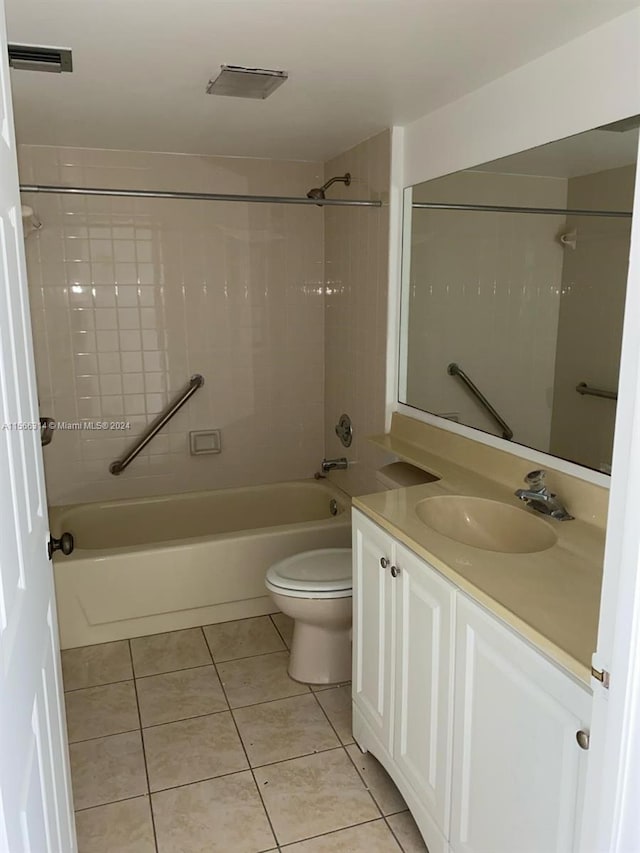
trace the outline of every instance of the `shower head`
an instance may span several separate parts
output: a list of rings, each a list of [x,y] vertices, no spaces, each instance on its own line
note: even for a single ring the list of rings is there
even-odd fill
[[[351,174],[347,172],[342,176],[331,177],[322,187],[315,187],[309,190],[307,194],[308,198],[316,200],[324,200],[326,197],[325,192],[334,182],[342,182],[347,186],[349,186],[351,182]]]

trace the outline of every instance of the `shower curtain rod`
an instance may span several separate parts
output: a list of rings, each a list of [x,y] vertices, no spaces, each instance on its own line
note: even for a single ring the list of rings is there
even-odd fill
[[[632,217],[633,212],[629,211],[593,210],[548,208],[471,204],[457,204],[426,202],[413,202],[412,208],[424,209],[499,212],[541,214],[576,215],[606,217]]]
[[[86,195],[99,196],[177,199],[254,203],[315,205],[320,206],[367,207],[382,207],[382,202],[378,200],[324,199],[313,199],[305,197],[270,196],[191,192],[187,192],[123,189],[112,189],[29,184],[20,184],[20,192]]]

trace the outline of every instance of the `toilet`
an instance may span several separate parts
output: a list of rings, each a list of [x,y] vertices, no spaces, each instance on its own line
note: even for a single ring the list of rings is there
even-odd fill
[[[352,575],[352,548],[329,548],[303,552],[278,562],[270,567],[266,575],[265,584],[278,608],[294,620],[294,630],[288,671],[291,678],[304,683],[327,684],[349,681],[351,677]]]

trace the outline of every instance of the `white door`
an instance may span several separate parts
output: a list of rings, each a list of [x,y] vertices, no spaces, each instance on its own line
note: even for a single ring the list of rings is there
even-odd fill
[[[410,551],[397,544],[395,562],[400,573],[396,579],[396,682],[394,707],[395,733],[393,756],[398,768],[439,825],[441,832],[446,835],[449,827],[453,660],[453,613],[455,594],[454,587]]]
[[[582,687],[465,596],[457,592],[453,782],[450,844],[457,853],[578,853],[578,828],[587,753],[578,743],[577,732],[587,733],[591,699],[588,689]]]
[[[610,686],[592,677],[594,695],[592,729],[593,736],[588,771],[581,853],[636,853],[640,848],[640,715],[637,710],[640,705],[640,526],[638,522],[638,489],[640,466],[640,243],[640,170],[637,169],[634,203],[616,420],[611,488],[597,646],[592,662],[595,673],[610,675]]]
[[[29,314],[16,157],[3,4],[0,0],[0,763],[0,851],[10,853],[65,853],[76,849],[70,788],[52,568],[47,558],[48,519],[38,430],[11,427],[38,422],[37,402]]]
[[[393,563],[394,547],[393,540],[378,527],[355,510],[353,516],[353,549],[354,567],[353,590],[354,623],[353,628],[353,699],[382,747],[390,754],[392,750],[392,729],[391,706],[393,682],[393,659],[392,655],[393,623],[393,586],[390,568]]]

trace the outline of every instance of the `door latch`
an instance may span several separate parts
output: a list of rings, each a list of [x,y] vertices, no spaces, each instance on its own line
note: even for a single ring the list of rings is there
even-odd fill
[[[591,669],[591,674],[595,679],[601,683],[605,689],[609,689],[610,683],[610,673],[605,670],[599,670],[592,666]]]

